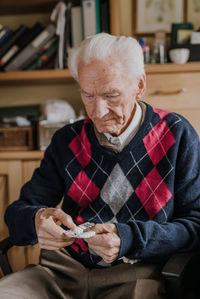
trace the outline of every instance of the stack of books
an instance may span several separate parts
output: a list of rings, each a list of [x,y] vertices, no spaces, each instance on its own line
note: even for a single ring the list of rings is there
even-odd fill
[[[82,40],[91,35],[101,32],[109,32],[109,0],[81,0],[79,6],[73,6],[71,2],[65,3],[61,1],[57,3],[51,15],[51,20],[49,25],[45,26],[38,22],[31,27],[22,24],[15,30],[13,30],[7,26],[0,25],[0,71],[34,70],[39,69],[47,69],[58,68],[62,69],[67,67],[67,53],[69,48],[78,46]]]
[[[26,70],[30,68],[35,69],[42,68],[47,62],[51,60],[52,56],[56,53],[57,49],[55,45],[57,45],[56,28],[54,24],[50,24],[45,27],[39,23],[37,23],[30,28],[25,25],[20,25],[15,31],[11,33],[10,37],[4,41],[0,47],[0,71],[9,71]],[[36,63],[39,59],[40,63]],[[35,66],[34,68],[33,63]]]

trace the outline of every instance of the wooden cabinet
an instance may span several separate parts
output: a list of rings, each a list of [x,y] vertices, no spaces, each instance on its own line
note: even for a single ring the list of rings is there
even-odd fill
[[[18,199],[21,187],[26,182],[30,179],[34,170],[38,167],[43,156],[43,152],[39,151],[35,152],[1,152],[0,155],[0,209],[1,213],[0,218],[0,240],[8,236],[8,232],[7,227],[4,222],[3,216],[8,205],[17,199]],[[38,263],[39,249],[37,245],[35,246],[18,247],[14,246],[9,252],[9,258],[14,271],[24,268],[24,266],[30,263]]]
[[[182,115],[188,119],[194,127],[200,136],[200,63],[189,63],[185,65],[157,65],[147,66],[147,91],[143,99],[154,107],[164,109],[170,111],[176,112]]]

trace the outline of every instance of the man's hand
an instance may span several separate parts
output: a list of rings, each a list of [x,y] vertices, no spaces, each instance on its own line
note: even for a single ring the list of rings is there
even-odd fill
[[[56,250],[70,245],[74,242],[74,238],[68,237],[64,234],[64,229],[62,228],[58,225],[55,223],[59,222],[64,225],[70,229],[75,229],[76,225],[73,221],[70,215],[66,214],[63,210],[56,208],[43,208],[39,210],[38,210],[35,216],[35,224],[38,241],[40,245],[40,247],[49,250]]]
[[[95,236],[85,240],[88,244],[89,248],[91,248],[97,255],[101,256],[103,260],[107,263],[110,263],[114,261],[117,257],[119,253],[120,249],[121,241],[118,235],[117,230],[115,224],[96,224],[95,226],[90,229],[91,230],[96,232]]]

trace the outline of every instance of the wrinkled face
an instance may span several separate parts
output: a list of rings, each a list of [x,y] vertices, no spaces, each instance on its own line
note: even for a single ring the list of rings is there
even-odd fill
[[[92,60],[89,64],[85,64],[83,61],[79,62],[78,70],[81,93],[82,100],[86,109],[88,116],[93,122],[99,133],[109,133],[118,136],[125,130],[133,116],[136,100],[142,89],[137,81],[135,83],[127,78],[127,70],[123,64],[118,59],[111,57],[104,62],[97,60]]]

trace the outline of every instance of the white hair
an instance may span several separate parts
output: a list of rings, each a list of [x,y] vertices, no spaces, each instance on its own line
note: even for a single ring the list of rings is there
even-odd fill
[[[78,74],[78,65],[80,60],[87,64],[89,64],[92,59],[100,60],[101,61],[105,61],[108,56],[115,56],[119,57],[120,61],[127,67],[127,76],[132,80],[138,79],[145,74],[144,65],[144,61],[142,49],[137,40],[131,37],[119,36],[115,36],[105,33],[100,33],[87,38],[79,46],[75,48],[70,48],[68,56],[68,67],[71,73],[75,80],[79,81]]]

